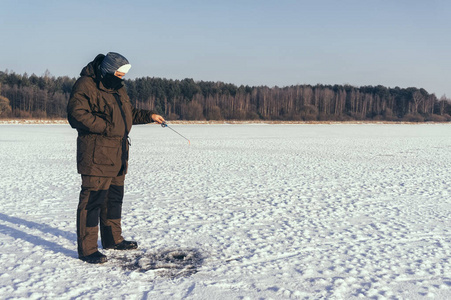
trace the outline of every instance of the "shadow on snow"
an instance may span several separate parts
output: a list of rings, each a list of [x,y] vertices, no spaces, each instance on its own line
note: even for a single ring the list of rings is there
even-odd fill
[[[46,240],[42,238],[8,226],[6,225],[0,224],[0,233],[11,236],[15,239],[20,239],[32,244],[36,246],[40,246],[46,249],[54,252],[58,252],[70,257],[77,257],[76,251],[71,250],[67,249],[56,243]],[[44,224],[40,224],[15,217],[13,217],[0,213],[0,219],[7,222],[21,226],[24,226],[30,229],[35,229],[39,230],[44,233],[48,233],[53,235],[57,237],[63,237],[70,240],[76,240],[76,234],[68,232],[55,228],[49,226]]]

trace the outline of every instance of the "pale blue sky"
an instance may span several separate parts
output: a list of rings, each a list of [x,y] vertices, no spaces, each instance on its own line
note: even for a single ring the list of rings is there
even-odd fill
[[[195,80],[218,81],[237,84],[280,86],[300,84],[320,84],[383,85],[389,87],[421,87],[439,97],[445,94],[451,98],[451,21],[451,1],[447,0],[378,0],[256,1],[199,1],[180,0],[152,1],[97,1],[93,0],[53,1],[0,0],[0,21],[2,46],[0,52],[0,70],[41,75],[48,69],[52,75],[78,77],[80,70],[99,53],[118,52],[127,57],[133,66],[127,77],[132,78],[146,76],[173,79],[191,78]]]

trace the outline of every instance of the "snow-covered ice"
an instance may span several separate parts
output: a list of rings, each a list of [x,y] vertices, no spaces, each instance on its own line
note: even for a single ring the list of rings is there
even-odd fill
[[[191,139],[191,145],[169,129],[154,125],[135,126],[131,133],[132,143],[123,212],[124,237],[138,241],[140,248],[126,253],[112,250],[104,251],[110,261],[102,265],[90,265],[77,259],[76,249],[75,218],[80,182],[75,163],[76,132],[67,125],[0,125],[0,298],[57,299],[249,299],[451,299],[451,124],[404,125],[394,124],[274,125],[243,125],[173,125],[174,129]]]

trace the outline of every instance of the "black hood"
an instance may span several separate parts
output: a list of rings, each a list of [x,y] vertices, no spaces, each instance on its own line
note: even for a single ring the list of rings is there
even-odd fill
[[[106,55],[100,54],[98,54],[92,62],[91,62],[83,68],[80,74],[82,76],[86,76],[94,78],[98,82],[101,78],[99,70],[99,67],[103,60],[105,56]]]

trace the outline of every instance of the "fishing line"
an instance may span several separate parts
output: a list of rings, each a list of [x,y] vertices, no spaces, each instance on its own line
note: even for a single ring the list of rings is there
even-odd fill
[[[164,123],[161,123],[161,125],[164,129],[166,127],[170,129],[176,133],[180,136],[187,140],[189,143],[190,145],[190,140],[178,132],[172,128],[168,126],[166,122],[162,122]]]

